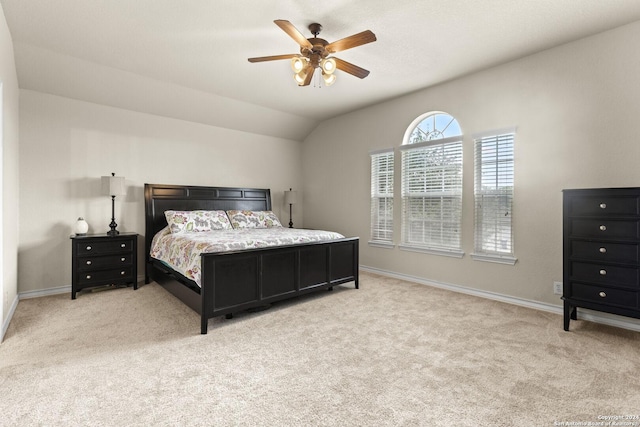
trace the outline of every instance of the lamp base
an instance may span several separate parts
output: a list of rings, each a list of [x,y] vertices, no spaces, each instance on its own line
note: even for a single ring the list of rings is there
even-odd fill
[[[119,231],[116,230],[117,224],[115,221],[115,213],[114,208],[115,200],[115,196],[112,196],[112,215],[111,222],[109,225],[110,229],[107,233],[108,236],[115,236],[119,234]]]
[[[109,223],[110,231],[107,232],[107,235],[111,236],[115,236],[119,234],[119,232],[117,229],[116,231],[117,223],[115,222],[115,218],[112,217],[112,220],[110,224]]]
[[[289,228],[293,228],[292,213],[292,204],[288,205],[290,206],[290,215]]]

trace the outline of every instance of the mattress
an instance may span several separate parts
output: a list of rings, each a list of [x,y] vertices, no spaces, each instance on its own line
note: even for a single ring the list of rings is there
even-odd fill
[[[171,233],[168,226],[154,236],[150,250],[151,258],[157,259],[196,283],[200,286],[201,274],[200,258],[201,253],[215,253],[297,244],[334,240],[345,238],[341,234],[329,231],[278,227],[266,228],[249,228],[222,230],[217,230],[206,232]]]

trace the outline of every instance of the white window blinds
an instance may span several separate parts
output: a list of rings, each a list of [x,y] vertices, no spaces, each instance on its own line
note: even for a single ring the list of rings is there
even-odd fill
[[[478,136],[474,138],[475,152],[475,252],[481,254],[513,256],[512,211],[514,184],[514,144],[515,130],[509,130],[496,135]]]
[[[393,200],[394,166],[394,154],[392,150],[387,150],[380,152],[371,153],[371,242],[393,243]]]
[[[403,245],[442,251],[461,251],[462,173],[462,141],[457,137],[438,140],[411,144],[402,146],[402,165],[403,171],[402,192],[403,214],[402,241]]]

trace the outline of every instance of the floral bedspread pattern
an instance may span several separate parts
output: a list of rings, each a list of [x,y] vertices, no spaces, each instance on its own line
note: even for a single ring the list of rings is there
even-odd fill
[[[332,240],[344,238],[341,234],[334,232],[321,230],[293,229],[280,227],[266,228],[250,228],[223,230],[217,230],[209,232],[187,233],[171,233],[168,226],[154,236],[150,251],[150,256],[163,262],[193,281],[200,285],[201,272],[200,261],[200,254],[268,247],[293,244],[300,244],[318,241]]]

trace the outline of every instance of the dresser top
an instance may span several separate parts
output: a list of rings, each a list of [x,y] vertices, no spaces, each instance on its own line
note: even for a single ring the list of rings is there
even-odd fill
[[[137,236],[139,233],[131,232],[121,232],[117,235],[113,236],[109,235],[108,236],[106,232],[101,234],[95,234],[77,235],[73,234],[69,237],[72,239],[78,239],[99,238],[112,239],[116,239],[124,237],[128,237]]]

